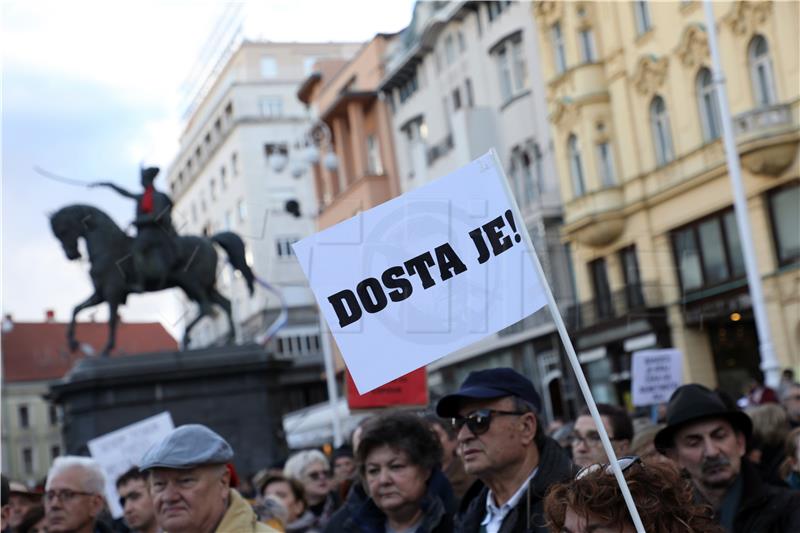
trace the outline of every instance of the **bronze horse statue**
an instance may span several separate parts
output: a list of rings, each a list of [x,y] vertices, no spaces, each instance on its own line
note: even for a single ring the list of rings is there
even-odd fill
[[[136,279],[131,253],[134,239],[126,234],[106,213],[95,207],[77,204],[62,208],[50,217],[50,225],[53,233],[60,242],[67,258],[74,261],[82,257],[77,245],[80,238],[85,240],[91,265],[90,274],[95,293],[74,308],[67,335],[70,349],[74,351],[80,346],[75,337],[76,316],[83,310],[105,302],[109,304],[109,338],[101,354],[106,357],[114,347],[119,305],[124,304],[130,292],[129,285],[131,279]],[[212,313],[212,303],[220,306],[227,316],[229,331],[226,340],[233,343],[235,332],[230,301],[215,288],[218,260],[217,252],[213,244],[217,244],[225,251],[232,266],[242,274],[247,284],[251,297],[254,290],[255,276],[246,261],[244,244],[241,238],[233,232],[220,232],[208,238],[193,236],[177,236],[177,260],[169,271],[164,288],[179,287],[193,301],[199,305],[199,315],[186,326],[183,341],[183,348],[189,347],[191,330],[202,318]]]

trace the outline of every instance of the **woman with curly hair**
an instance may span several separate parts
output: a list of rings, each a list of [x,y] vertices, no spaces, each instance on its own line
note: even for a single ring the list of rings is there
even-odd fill
[[[722,533],[723,529],[711,518],[711,509],[693,503],[691,488],[674,465],[662,463],[643,463],[637,456],[620,458],[619,463],[645,529],[649,533]],[[561,533],[635,533],[635,529],[613,471],[608,465],[592,465],[579,471],[574,481],[553,486],[544,500],[545,513],[551,531]]]

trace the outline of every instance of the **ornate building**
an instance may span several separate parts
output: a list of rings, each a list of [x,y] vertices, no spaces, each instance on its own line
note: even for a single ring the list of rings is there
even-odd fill
[[[574,342],[598,401],[624,402],[630,387],[630,353],[642,348],[675,346],[684,354],[684,379],[721,387],[736,396],[759,369],[758,341],[733,209],[733,195],[725,159],[718,111],[711,81],[709,49],[701,2],[635,2],[536,2],[531,9],[538,26],[557,165],[565,208],[564,237],[570,245],[581,303],[571,315]],[[781,367],[800,367],[800,181],[797,155],[800,138],[800,45],[797,28],[800,6],[797,2],[715,2],[713,7],[748,205],[749,217],[774,345]]]

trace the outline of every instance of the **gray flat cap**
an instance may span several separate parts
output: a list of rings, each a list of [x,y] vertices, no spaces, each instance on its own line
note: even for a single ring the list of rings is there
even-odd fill
[[[230,445],[219,435],[207,427],[199,424],[188,424],[174,429],[163,439],[151,447],[144,455],[139,466],[140,470],[155,468],[190,469],[200,465],[215,464],[224,464],[231,461],[234,454]]]

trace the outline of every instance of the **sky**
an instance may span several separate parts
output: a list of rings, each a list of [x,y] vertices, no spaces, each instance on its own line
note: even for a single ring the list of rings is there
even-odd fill
[[[133,217],[134,204],[106,189],[88,189],[48,180],[34,171],[35,166],[68,178],[83,181],[112,181],[137,192],[139,164],[167,167],[177,152],[188,75],[206,65],[200,59],[218,21],[233,7],[220,1],[186,0],[91,1],[3,0],[0,4],[0,48],[2,52],[1,150],[2,166],[2,242],[0,307],[16,321],[42,321],[48,308],[54,310],[58,321],[69,321],[73,307],[92,293],[87,261],[68,262],[49,227],[48,214],[72,203],[87,203],[102,208],[124,229]],[[377,32],[398,32],[410,22],[413,0],[337,0],[265,0],[242,3],[246,36],[274,41],[367,41]],[[159,321],[178,338],[184,326],[175,294],[170,290],[155,294],[131,296],[120,312],[123,321]],[[103,305],[84,311],[78,319],[107,320],[107,307]]]

